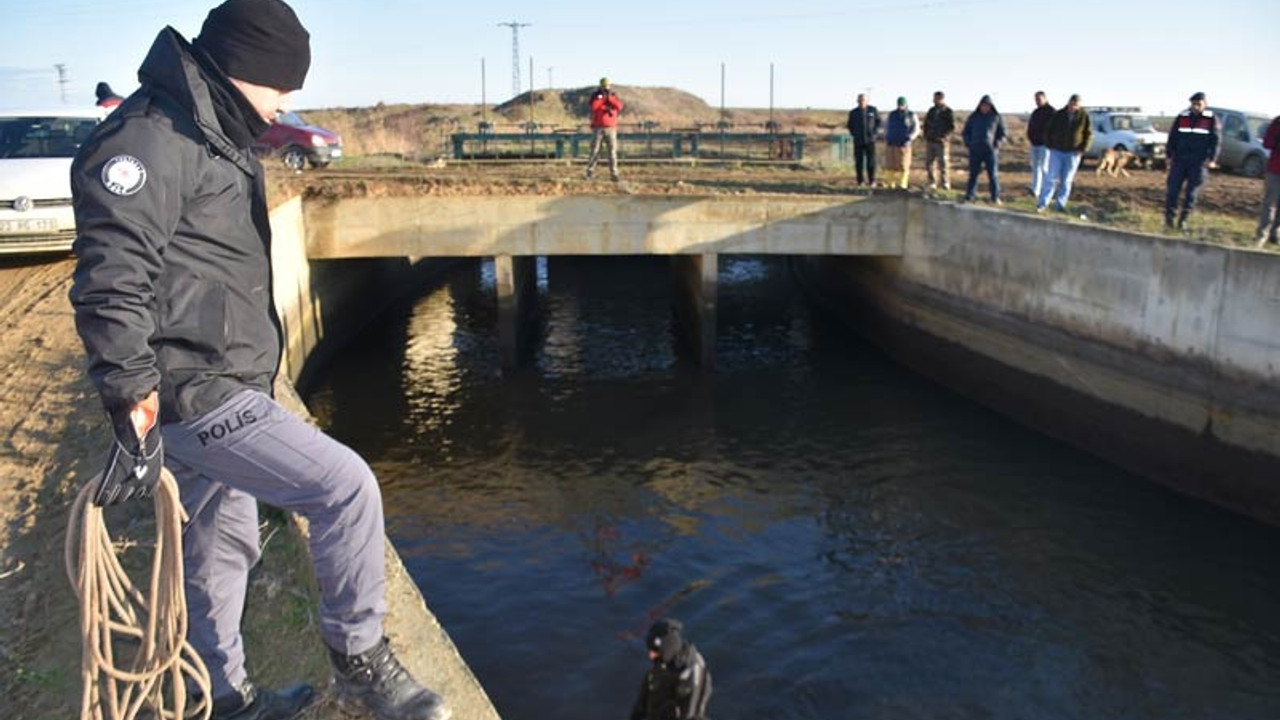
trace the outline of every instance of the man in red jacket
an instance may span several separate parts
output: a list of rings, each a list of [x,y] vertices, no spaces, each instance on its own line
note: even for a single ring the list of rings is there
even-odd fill
[[[1280,243],[1278,239],[1278,230],[1280,230],[1280,202],[1280,115],[1271,122],[1264,139],[1264,146],[1271,151],[1265,177],[1265,189],[1263,205],[1256,237],[1258,247],[1262,248],[1269,242],[1274,245]]]
[[[623,104],[617,95],[610,88],[610,80],[606,77],[601,79],[599,86],[591,98],[590,103],[592,118],[593,139],[586,174],[588,180],[593,177],[595,167],[598,162],[602,141],[607,143],[609,154],[609,167],[612,180],[617,181],[619,177],[617,166],[617,123]]]

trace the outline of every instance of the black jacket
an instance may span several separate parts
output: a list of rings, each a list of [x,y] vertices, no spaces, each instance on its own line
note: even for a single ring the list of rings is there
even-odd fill
[[[971,150],[989,148],[997,151],[1006,138],[1006,130],[1001,116],[988,95],[984,96],[978,106],[968,117],[962,131],[963,142]],[[985,115],[979,110],[983,102],[990,104],[992,109],[991,113]]]
[[[945,105],[933,105],[926,115],[923,125],[923,133],[927,141],[936,142],[946,140],[954,133],[955,127],[954,113],[950,107]]]
[[[1032,112],[1029,118],[1026,133],[1030,144],[1034,146],[1043,146],[1047,145],[1049,125],[1056,110],[1050,104],[1046,103]]]
[[[109,413],[125,412],[157,387],[160,394],[162,424],[201,416],[243,388],[270,392],[281,354],[282,336],[272,301],[269,227],[261,165],[247,148],[237,147],[224,131],[212,96],[225,96],[228,81],[199,66],[188,43],[170,27],[159,33],[138,73],[142,86],[108,118],[82,147],[72,166],[73,199],[78,233],[73,249],[78,261],[70,294],[78,330],[89,357],[89,372]]]
[[[1207,109],[1198,115],[1190,110],[1183,110],[1176,118],[1168,134],[1167,155],[1170,162],[1190,164],[1201,164],[1216,161],[1219,152],[1220,136],[1218,122],[1212,110]]]
[[[677,656],[670,664],[656,659],[646,674],[629,720],[705,720],[707,706],[712,690],[712,680],[703,658],[694,645],[686,642]]]
[[[866,105],[866,109],[855,107],[849,113],[846,126],[853,138],[855,144],[862,145],[874,143],[880,128],[881,119],[875,106]]]

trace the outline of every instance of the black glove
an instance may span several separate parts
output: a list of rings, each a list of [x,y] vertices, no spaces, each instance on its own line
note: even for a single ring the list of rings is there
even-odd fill
[[[94,504],[100,506],[112,505],[133,499],[150,497],[159,481],[163,462],[163,448],[158,424],[153,426],[140,441],[129,417],[126,412],[121,418],[113,419],[114,438],[105,469],[93,500]]]

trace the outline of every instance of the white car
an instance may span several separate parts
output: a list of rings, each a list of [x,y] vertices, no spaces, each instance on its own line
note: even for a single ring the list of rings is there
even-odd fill
[[[0,111],[0,254],[69,251],[76,235],[70,185],[70,165],[80,146],[104,116],[104,111],[96,108],[83,110],[66,108],[43,111]]]
[[[1092,107],[1087,109],[1094,126],[1092,146],[1086,156],[1095,158],[1100,156],[1105,149],[1126,150],[1137,156],[1144,166],[1165,161],[1168,135],[1156,130],[1149,118],[1136,107]]]

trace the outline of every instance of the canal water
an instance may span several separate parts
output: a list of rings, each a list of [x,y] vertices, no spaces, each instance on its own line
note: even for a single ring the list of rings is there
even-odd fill
[[[782,259],[721,258],[717,373],[703,373],[678,349],[667,262],[648,258],[555,259],[539,264],[541,338],[521,371],[504,377],[499,368],[492,265],[460,266],[415,303],[378,318],[311,391],[308,404],[329,431],[367,457],[382,481],[389,533],[424,595],[506,720],[626,718],[647,665],[641,637],[651,620],[665,615],[680,618],[714,674],[711,717],[725,719],[1160,718],[1280,719],[1280,531],[1174,494],[1029,431],[902,369],[807,302]]]

